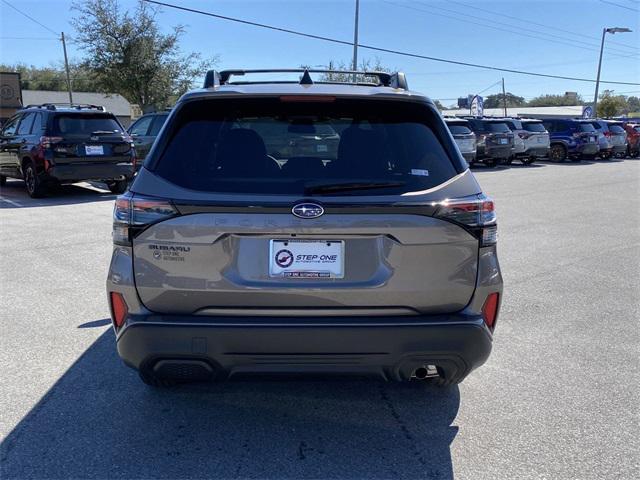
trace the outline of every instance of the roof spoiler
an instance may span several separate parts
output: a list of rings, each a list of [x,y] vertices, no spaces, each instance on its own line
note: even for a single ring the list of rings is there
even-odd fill
[[[210,70],[206,73],[203,88],[213,88],[222,85],[229,84],[229,81],[232,76],[243,76],[247,74],[274,73],[298,73],[302,74],[299,84],[310,85],[315,83],[330,84],[359,84],[388,87],[405,90],[408,90],[408,84],[406,76],[403,72],[394,72],[394,73],[374,71],[334,70],[324,69],[254,69],[250,70],[224,70],[222,71]],[[376,82],[346,82],[330,81],[314,82],[311,77],[310,73],[357,75],[376,79]],[[266,81],[253,81],[251,82],[241,82],[245,84],[274,83]],[[275,83],[296,83],[291,81],[276,81]]]

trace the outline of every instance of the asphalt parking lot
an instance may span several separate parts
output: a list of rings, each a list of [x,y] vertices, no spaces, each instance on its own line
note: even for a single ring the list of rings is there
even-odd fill
[[[536,165],[474,170],[484,189],[497,201],[500,235],[499,251],[505,282],[505,297],[491,360],[461,385],[442,390],[363,379],[244,379],[221,384],[188,386],[167,390],[151,390],[118,360],[109,323],[104,282],[110,256],[111,212],[114,196],[90,185],[64,187],[58,195],[35,201],[26,196],[22,182],[9,180],[0,197],[1,297],[0,343],[1,478],[313,478],[610,479],[640,478],[640,337],[640,160],[628,160]]]

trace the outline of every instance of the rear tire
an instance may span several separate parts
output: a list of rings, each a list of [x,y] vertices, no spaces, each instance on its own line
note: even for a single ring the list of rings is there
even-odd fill
[[[24,179],[26,188],[28,193],[30,197],[35,198],[41,198],[46,194],[47,190],[46,186],[42,180],[38,175],[34,164],[30,161],[25,162],[24,170]]]
[[[127,180],[118,180],[120,181],[108,182],[107,181],[107,185],[110,191],[115,194],[121,194],[125,192],[127,190],[128,184]]]
[[[550,161],[558,163],[564,162],[567,157],[567,150],[563,145],[555,144],[550,147],[549,156]]]
[[[6,185],[7,177],[3,176],[0,176],[0,186],[4,186]]]
[[[535,158],[533,157],[524,157],[520,159],[522,164],[525,165],[530,165],[534,163],[535,162]]]
[[[489,168],[495,168],[497,164],[498,163],[496,159],[486,159],[482,162]]]

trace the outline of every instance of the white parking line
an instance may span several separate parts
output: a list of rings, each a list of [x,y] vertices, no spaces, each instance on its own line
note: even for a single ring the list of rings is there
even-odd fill
[[[16,207],[21,207],[23,206],[19,203],[8,199],[3,197],[0,197],[0,201],[1,200],[10,204]]]

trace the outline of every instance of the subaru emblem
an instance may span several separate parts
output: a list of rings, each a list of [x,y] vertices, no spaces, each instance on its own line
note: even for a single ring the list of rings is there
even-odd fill
[[[324,208],[318,204],[312,203],[301,203],[296,205],[292,208],[292,212],[296,217],[303,218],[307,219],[320,217],[324,212]]]

